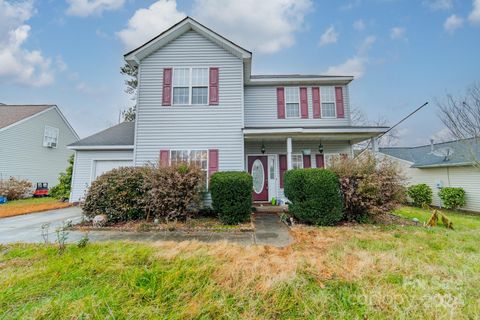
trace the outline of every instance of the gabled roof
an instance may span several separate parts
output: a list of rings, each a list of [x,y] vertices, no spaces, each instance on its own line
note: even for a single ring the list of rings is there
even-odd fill
[[[125,60],[131,64],[138,65],[139,61],[183,34],[191,30],[193,30],[206,37],[206,38],[219,45],[228,51],[242,59],[251,59],[252,53],[196,21],[192,18],[187,16],[187,17],[139,47],[131,51],[124,55]]]
[[[379,148],[379,152],[408,162],[412,163],[411,167],[419,168],[471,165],[474,159],[472,158],[480,159],[480,149],[479,140],[472,138],[473,139],[458,140],[414,147],[397,147]]]
[[[27,118],[28,118],[48,109],[56,107],[53,105],[10,105],[0,104],[0,129],[7,127]]]
[[[124,122],[109,128],[73,143],[68,146],[71,149],[77,150],[82,149],[100,149],[104,150],[111,149],[133,149],[134,144],[134,140],[135,122]]]

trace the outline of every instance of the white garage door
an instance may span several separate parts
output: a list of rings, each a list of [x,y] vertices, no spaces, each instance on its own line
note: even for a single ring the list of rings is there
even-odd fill
[[[96,160],[95,163],[94,179],[106,172],[107,172],[115,168],[122,167],[132,166],[133,165],[133,161],[129,160]]]

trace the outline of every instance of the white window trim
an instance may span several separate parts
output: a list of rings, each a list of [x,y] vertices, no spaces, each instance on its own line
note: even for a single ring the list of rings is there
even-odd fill
[[[208,190],[209,184],[209,150],[207,149],[172,149],[170,150],[169,151],[169,165],[173,164],[172,163],[172,152],[175,151],[175,152],[182,151],[187,151],[189,154],[189,158],[190,156],[191,151],[206,151],[207,155],[207,160],[206,169],[201,171],[206,171],[206,180],[205,186],[206,190]],[[190,163],[190,158],[189,160],[189,165]]]
[[[297,119],[301,118],[301,114],[300,97],[300,87],[293,87],[289,86],[291,87],[285,87],[284,92],[285,110],[285,118],[288,119]],[[288,116],[287,107],[287,98],[286,100],[287,93],[286,95],[287,88],[296,88],[298,92],[298,116],[292,117],[294,116]],[[292,103],[294,102],[289,102]]]
[[[293,167],[293,156],[300,156],[301,160],[301,167],[298,169],[302,169],[304,168],[303,155],[302,153],[292,153],[292,169]]]
[[[335,89],[336,90],[334,86],[323,86],[333,88],[333,97],[334,97],[333,101],[334,107],[334,111],[335,115],[333,116],[324,116],[323,111],[323,105],[322,105],[324,101],[323,102],[321,91],[321,86],[319,90],[320,100],[320,104],[321,118],[330,119],[338,118],[337,117],[337,112],[336,93]],[[324,103],[333,103],[330,101],[326,102]]]
[[[184,67],[173,67],[172,70],[172,79],[171,92],[172,106],[209,106],[210,96],[210,66],[186,66]],[[198,69],[207,69],[208,82],[207,85],[207,103],[205,104],[192,104],[192,69]],[[173,92],[175,87],[174,84],[174,80],[176,69],[189,69],[189,77],[188,104],[175,104],[174,101],[174,97]]]
[[[51,126],[45,125],[44,129],[43,142],[43,147],[45,147],[57,149],[58,147],[60,131],[59,128],[58,128]],[[54,129],[52,130],[56,131],[56,143],[55,147],[48,147],[45,142],[45,140],[47,129]]]

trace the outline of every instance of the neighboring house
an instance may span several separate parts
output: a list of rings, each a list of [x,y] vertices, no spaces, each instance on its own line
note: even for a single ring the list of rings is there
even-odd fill
[[[480,168],[474,166],[474,159],[480,159],[480,146],[472,139],[468,140],[459,140],[441,143],[427,145],[415,147],[399,147],[379,148],[380,153],[396,161],[404,171],[408,179],[408,184],[415,184],[424,183],[430,186],[433,192],[433,205],[438,206],[442,205],[438,194],[441,187],[462,187],[466,193],[466,206],[462,209],[473,211],[480,212]]]
[[[341,154],[352,155],[352,145],[386,131],[386,127],[360,127],[351,125],[350,112],[349,84],[354,78],[349,76],[295,75],[251,75],[252,53],[188,17],[125,56],[125,60],[131,65],[138,67],[137,115],[135,124],[124,123],[71,145],[76,154],[71,201],[80,201],[91,181],[108,169],[128,164],[138,166],[157,161],[164,165],[185,161],[198,164],[205,170],[206,182],[213,172],[230,170],[250,172],[254,178],[254,201],[268,201],[273,197],[283,197],[283,174],[287,169],[303,167],[322,167],[328,164],[332,156]]]
[[[29,180],[35,186],[37,182],[48,182],[50,187],[57,185],[59,173],[65,170],[68,165],[68,159],[72,153],[66,146],[78,140],[78,136],[56,105],[8,105],[0,104],[0,179],[7,179],[11,177]]]

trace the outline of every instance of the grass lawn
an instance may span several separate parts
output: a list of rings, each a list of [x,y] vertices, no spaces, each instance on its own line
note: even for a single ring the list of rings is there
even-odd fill
[[[294,318],[367,319],[479,319],[480,312],[480,217],[449,213],[456,229],[389,226],[294,227],[292,231],[297,243],[282,249],[258,246],[245,247],[224,243],[207,244],[196,242],[171,243],[167,242],[147,244],[119,242],[88,244],[84,249],[70,244],[61,256],[54,245],[17,244],[0,247],[0,319],[23,319],[27,318],[48,319],[146,319],[150,318],[173,319],[290,319]],[[425,220],[428,214],[422,210],[405,207],[398,210],[398,214]]]
[[[70,204],[65,202],[60,202],[56,199],[48,197],[43,198],[32,198],[10,201],[5,204],[0,204],[0,218],[13,216],[36,212],[49,210],[63,208],[70,206]]]

